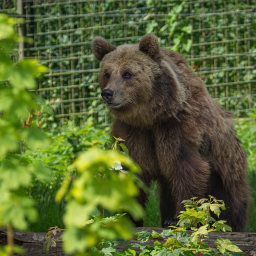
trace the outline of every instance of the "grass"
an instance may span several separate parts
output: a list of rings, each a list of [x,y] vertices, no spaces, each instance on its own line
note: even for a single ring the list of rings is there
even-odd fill
[[[145,212],[146,210],[146,216],[144,219],[144,227],[161,227],[161,223],[160,208],[158,191],[156,182],[152,182],[150,189],[149,197],[148,198],[148,202],[146,203],[146,207]]]

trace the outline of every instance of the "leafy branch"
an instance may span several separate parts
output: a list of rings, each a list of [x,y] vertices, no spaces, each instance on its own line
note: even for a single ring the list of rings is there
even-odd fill
[[[227,222],[222,220],[217,221],[211,216],[211,212],[215,214],[219,217],[221,210],[226,209],[223,200],[218,200],[211,196],[208,199],[204,198],[205,199],[195,200],[198,198],[193,198],[189,200],[185,200],[181,203],[184,204],[185,210],[178,216],[179,220],[176,226],[170,226],[170,229],[165,230],[160,234],[154,231],[151,233],[144,231],[137,233],[137,240],[140,244],[136,244],[126,245],[124,253],[119,253],[118,256],[129,255],[134,255],[137,253],[131,248],[141,248],[140,256],[156,255],[167,256],[176,255],[174,256],[184,255],[188,256],[212,255],[219,253],[223,255],[228,255],[232,252],[241,253],[242,256],[242,251],[233,243],[230,240],[219,238],[215,241],[214,246],[210,247],[205,241],[205,240],[210,232],[219,231],[232,231],[230,227],[224,223]],[[155,241],[153,246],[147,246],[141,245],[150,239],[158,238],[161,237],[166,241],[162,245],[159,241]],[[189,228],[192,232],[189,234],[185,231]]]

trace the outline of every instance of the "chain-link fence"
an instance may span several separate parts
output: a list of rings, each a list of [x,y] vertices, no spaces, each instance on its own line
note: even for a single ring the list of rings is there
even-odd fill
[[[106,107],[101,100],[98,82],[99,63],[92,55],[90,44],[92,39],[96,36],[102,36],[115,45],[137,43],[145,33],[154,33],[158,36],[161,47],[176,50],[186,56],[189,64],[205,82],[209,92],[226,110],[234,112],[235,116],[245,117],[251,109],[256,108],[256,0],[187,0],[183,1],[163,0],[16,0],[23,3],[23,12],[21,16],[25,18],[24,32],[25,36],[33,38],[34,43],[25,45],[24,52],[25,58],[36,57],[49,68],[49,72],[39,84],[37,92],[53,107],[58,118],[67,118],[72,117],[79,122],[84,122],[91,116],[97,124],[108,125],[111,121]],[[13,2],[5,0],[1,6],[3,12],[7,2]]]

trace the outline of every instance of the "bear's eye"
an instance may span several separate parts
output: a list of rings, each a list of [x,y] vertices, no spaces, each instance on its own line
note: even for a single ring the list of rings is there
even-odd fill
[[[107,73],[104,75],[106,79],[109,79],[110,78],[110,74],[108,73]]]
[[[131,77],[131,74],[129,72],[125,72],[123,75],[123,78],[127,78],[126,79]]]

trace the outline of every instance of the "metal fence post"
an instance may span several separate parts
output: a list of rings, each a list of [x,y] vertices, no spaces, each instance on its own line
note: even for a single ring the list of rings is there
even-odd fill
[[[19,60],[20,60],[24,58],[24,41],[22,40],[23,41],[19,42],[18,52],[19,56]],[[23,13],[23,0],[17,0],[17,13],[20,15],[24,14]],[[24,35],[23,30],[23,24],[19,23],[18,26],[18,34],[21,39]]]

